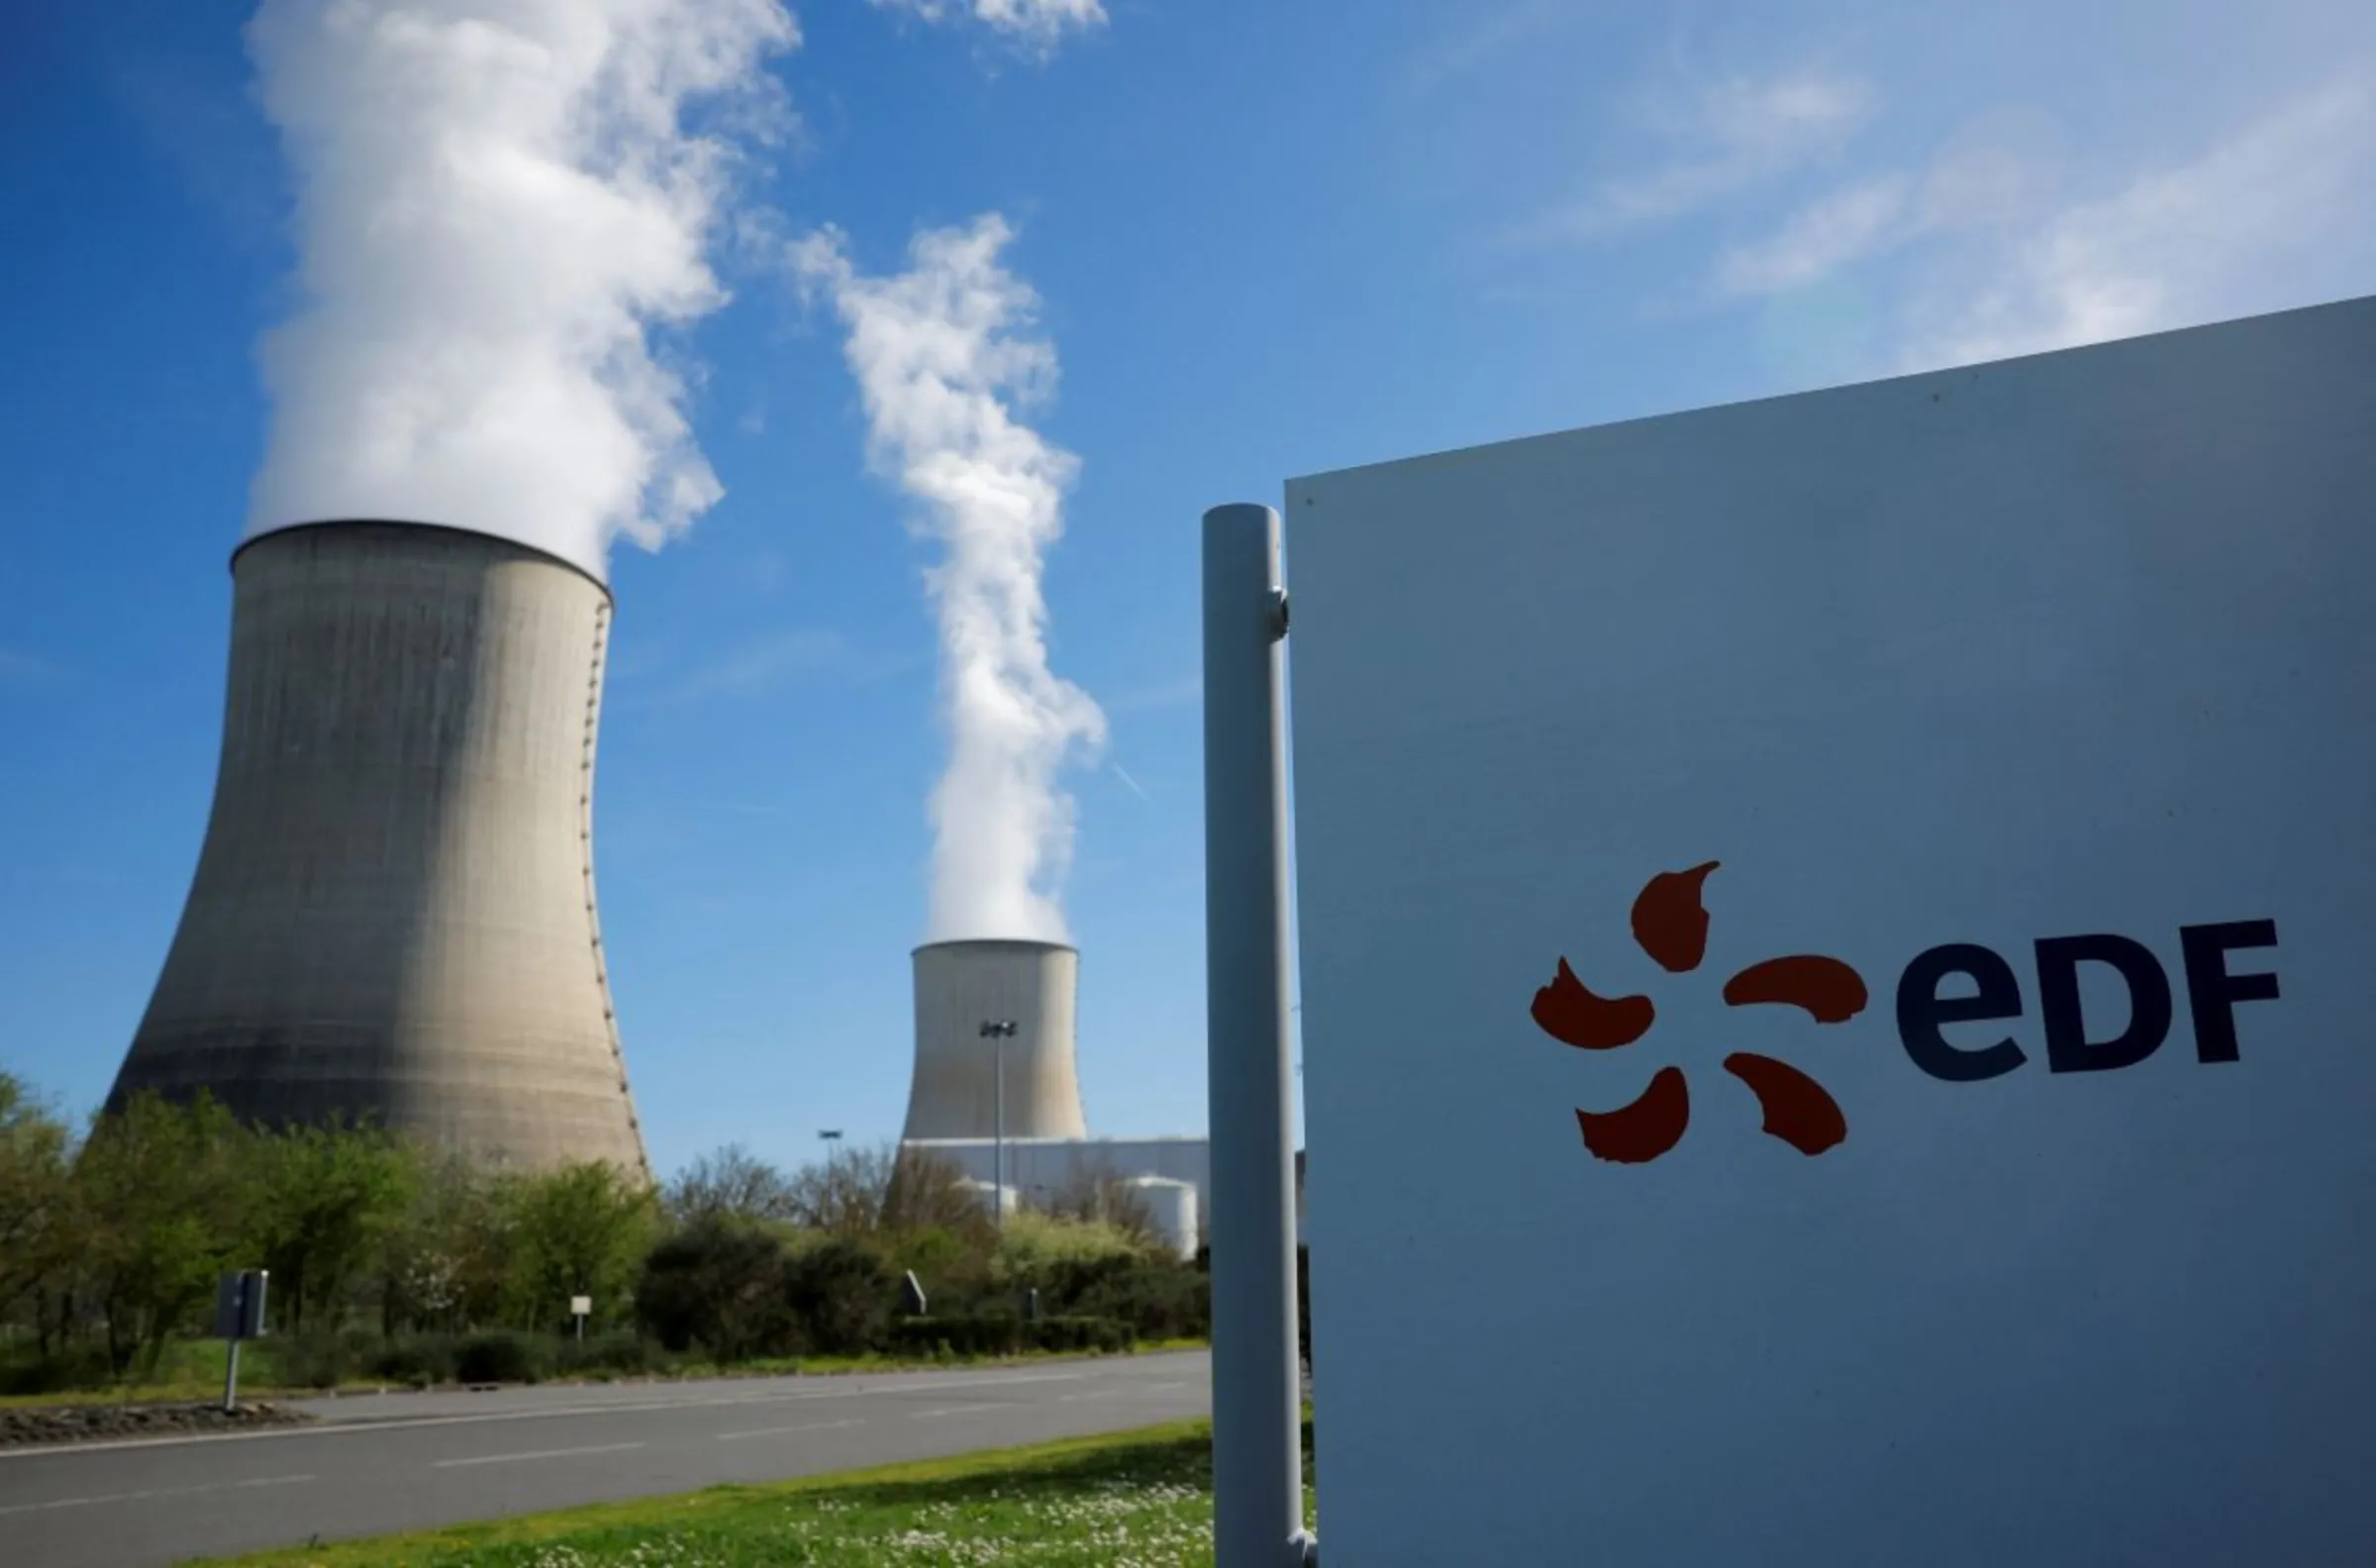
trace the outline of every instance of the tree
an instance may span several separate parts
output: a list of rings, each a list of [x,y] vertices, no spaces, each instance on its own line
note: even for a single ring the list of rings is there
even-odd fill
[[[252,1136],[247,1148],[251,1196],[249,1242],[273,1278],[271,1296],[291,1330],[302,1328],[309,1313],[335,1330],[346,1294],[385,1233],[402,1220],[415,1185],[415,1160],[409,1147],[388,1133],[336,1122],[328,1127],[297,1127]]]
[[[104,1317],[110,1365],[119,1376],[131,1366],[136,1351],[152,1370],[165,1342],[210,1296],[245,1220],[240,1168],[244,1133],[226,1110],[206,1095],[182,1108],[144,1091],[115,1113],[97,1117],[72,1171],[79,1198],[79,1266]]]
[[[901,1146],[891,1158],[888,1176],[883,1185],[878,1227],[893,1232],[944,1229],[963,1234],[986,1236],[991,1223],[974,1191],[967,1187],[963,1171],[946,1158]]]
[[[557,1325],[566,1318],[569,1299],[580,1294],[593,1298],[598,1320],[627,1299],[649,1240],[657,1208],[651,1188],[606,1161],[576,1162],[518,1180],[512,1301],[515,1321],[522,1326]]]
[[[740,1144],[731,1144],[695,1160],[670,1181],[663,1196],[663,1209],[670,1223],[681,1228],[721,1219],[750,1222],[791,1222],[800,1218],[801,1205],[792,1185],[776,1167],[756,1158]]]
[[[405,1326],[450,1332],[498,1321],[504,1315],[515,1266],[517,1216],[523,1192],[522,1179],[489,1172],[458,1153],[424,1153],[419,1157],[406,1210],[389,1224],[380,1240],[383,1332],[392,1337]]]
[[[0,1072],[0,1313],[5,1313],[35,1289],[57,1279],[70,1259],[73,1137],[67,1126],[39,1103],[16,1077]],[[40,1315],[40,1329],[47,1348],[49,1324],[47,1312]]]
[[[888,1150],[852,1150],[827,1160],[802,1166],[788,1184],[793,1219],[802,1228],[834,1235],[851,1236],[869,1233],[879,1225],[891,1171],[891,1156]]]

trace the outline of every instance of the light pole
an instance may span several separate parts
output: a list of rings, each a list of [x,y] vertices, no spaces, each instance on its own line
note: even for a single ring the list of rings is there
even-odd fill
[[[842,1129],[819,1129],[817,1134],[825,1148],[825,1170],[815,1219],[839,1226],[845,1218],[843,1196],[836,1179],[835,1155],[843,1136]]]
[[[993,1203],[995,1225],[1003,1230],[1006,1186],[1004,1158],[1004,1041],[1018,1032],[1018,1024],[1013,1020],[983,1021],[979,1029],[980,1036],[994,1040],[995,1062],[994,1158]]]

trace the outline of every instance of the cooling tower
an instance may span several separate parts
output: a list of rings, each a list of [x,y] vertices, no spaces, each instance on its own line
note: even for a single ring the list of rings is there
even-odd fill
[[[1014,1024],[1014,1032],[1003,1040],[1005,1091],[1004,1132],[1007,1137],[1082,1137],[1086,1132],[1075,1069],[1074,1013],[1079,954],[1068,945],[1025,940],[967,940],[926,944],[914,951],[915,1063],[904,1138],[991,1138],[998,1129],[996,1082],[1000,1039],[983,1034],[985,1024]]]
[[[598,1157],[648,1174],[617,1034],[597,922],[591,858],[591,784],[611,597],[600,581],[540,550],[476,533],[401,523],[336,521],[254,537],[233,555],[235,594],[228,693],[217,788],[193,885],[156,987],[109,1102],[147,1088],[178,1100],[209,1090],[242,1119],[267,1125],[368,1118],[454,1150],[525,1167]]]

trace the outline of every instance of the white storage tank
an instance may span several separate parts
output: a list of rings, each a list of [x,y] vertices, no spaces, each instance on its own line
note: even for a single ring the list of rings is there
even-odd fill
[[[1142,1209],[1167,1247],[1183,1261],[1194,1257],[1199,1241],[1199,1218],[1196,1187],[1186,1182],[1151,1176],[1129,1178],[1122,1184]]]
[[[1014,1215],[1018,1207],[1015,1187],[1009,1185],[1003,1186],[971,1178],[961,1178],[953,1185],[979,1206],[986,1216],[1001,1218]]]

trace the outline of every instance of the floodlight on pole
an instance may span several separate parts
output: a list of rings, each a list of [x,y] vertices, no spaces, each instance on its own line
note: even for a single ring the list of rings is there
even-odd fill
[[[996,1065],[994,1079],[994,1159],[993,1206],[995,1225],[1003,1229],[1006,1189],[1004,1154],[1005,1086],[1004,1067],[1005,1041],[1018,1032],[1018,1023],[1013,1020],[983,1021],[978,1034],[993,1041]]]

